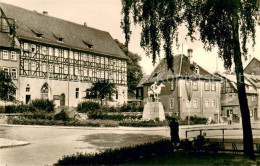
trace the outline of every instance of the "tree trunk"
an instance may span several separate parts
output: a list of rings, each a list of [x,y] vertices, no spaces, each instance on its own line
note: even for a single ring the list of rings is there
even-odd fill
[[[254,159],[254,156],[253,139],[249,111],[247,97],[245,89],[244,77],[242,60],[241,59],[240,43],[239,36],[239,30],[238,15],[236,10],[233,14],[232,19],[233,40],[234,57],[235,69],[236,76],[237,80],[237,85],[238,97],[240,106],[241,116],[242,118],[243,136],[244,154],[248,156],[252,159]]]

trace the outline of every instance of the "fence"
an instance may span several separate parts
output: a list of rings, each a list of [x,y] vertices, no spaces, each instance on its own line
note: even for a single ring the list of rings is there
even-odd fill
[[[238,140],[240,139],[236,139],[232,138],[231,140],[233,141],[225,141],[225,134],[228,133],[224,131],[231,131],[238,130],[242,132],[242,129],[240,128],[221,128],[219,129],[205,129],[187,130],[186,133],[186,139],[191,138],[193,138],[198,135],[194,135],[192,137],[188,137],[188,133],[200,132],[199,133],[199,135],[202,136],[202,135],[207,136],[202,132],[211,131],[220,131],[221,133],[221,135],[215,135],[216,136],[222,136],[219,138],[223,141],[221,142],[219,142],[221,146],[224,150],[225,151],[232,151],[234,153],[243,152],[243,142],[238,142],[234,140]],[[260,142],[256,143],[254,143],[254,149],[256,153],[260,154]],[[252,128],[252,131],[260,131],[260,129],[258,128]],[[214,135],[212,135],[211,136],[213,139],[214,137]],[[260,132],[259,135],[260,137]],[[215,138],[216,140],[216,137]]]

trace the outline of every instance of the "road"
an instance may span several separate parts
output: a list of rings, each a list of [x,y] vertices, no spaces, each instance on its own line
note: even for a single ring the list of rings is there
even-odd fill
[[[50,165],[54,163],[63,156],[74,154],[78,152],[89,153],[101,151],[107,148],[113,148],[134,145],[146,142],[148,142],[170,137],[168,127],[150,128],[133,128],[129,127],[109,128],[74,127],[41,126],[4,126],[0,126],[0,138],[29,142],[29,145],[17,147],[0,149],[0,165],[24,166],[37,165]],[[241,128],[241,125],[238,124],[230,126],[214,126],[210,125],[197,127],[191,126],[190,127],[184,126],[180,126],[180,137],[185,138],[186,130],[213,128],[215,129],[220,128]],[[242,131],[229,131],[225,133],[233,138],[242,138]],[[219,136],[219,133],[215,132],[207,132],[207,136],[212,137]],[[253,133],[255,137],[260,137],[259,131]],[[197,133],[193,133],[189,136],[193,137],[197,135]],[[260,128],[259,123],[252,126]]]

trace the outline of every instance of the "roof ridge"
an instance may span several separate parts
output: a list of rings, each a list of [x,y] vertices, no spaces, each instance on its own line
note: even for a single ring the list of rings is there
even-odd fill
[[[92,27],[86,26],[85,26],[81,24],[67,20],[57,17],[49,15],[45,15],[42,13],[37,12],[37,11],[35,12],[32,10],[27,9],[17,6],[11,4],[5,3],[0,0],[0,5],[2,4],[11,6],[17,8],[27,11],[32,13],[37,14],[41,16],[48,17],[55,19],[56,19],[66,22],[77,25],[83,27],[99,31],[109,33],[109,32]]]

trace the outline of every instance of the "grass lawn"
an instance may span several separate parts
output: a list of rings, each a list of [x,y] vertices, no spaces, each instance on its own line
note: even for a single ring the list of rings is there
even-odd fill
[[[143,160],[138,162],[134,162],[125,164],[123,165],[244,165],[260,165],[260,156],[256,156],[256,161],[251,160],[239,154],[186,154],[182,151],[178,151],[173,154],[172,155],[159,158],[155,158],[150,160]]]

